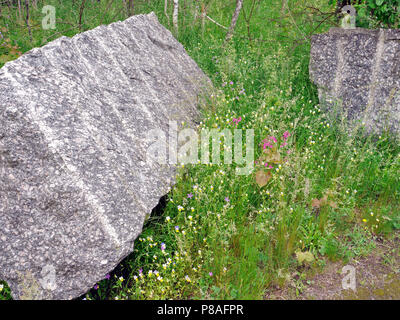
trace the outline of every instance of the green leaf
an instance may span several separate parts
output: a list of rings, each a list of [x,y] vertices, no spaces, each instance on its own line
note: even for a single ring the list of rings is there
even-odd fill
[[[256,174],[255,179],[256,179],[256,183],[261,187],[265,186],[268,183],[272,176],[271,172],[264,172],[263,170],[259,170]]]
[[[314,257],[312,253],[308,251],[304,252],[298,251],[296,253],[296,259],[298,260],[299,264],[303,264],[305,262],[310,263],[314,261]]]

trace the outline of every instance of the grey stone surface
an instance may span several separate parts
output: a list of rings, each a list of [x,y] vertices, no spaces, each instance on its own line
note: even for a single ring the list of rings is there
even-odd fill
[[[132,251],[134,241],[141,231],[145,218],[170,189],[175,177],[175,164],[161,165],[146,158],[146,151],[150,142],[144,138],[149,130],[158,128],[168,133],[168,121],[185,122],[192,126],[198,114],[199,98],[208,92],[212,83],[187,54],[182,46],[158,21],[155,14],[140,15],[106,26],[101,26],[70,38],[62,37],[41,48],[34,49],[0,69],[0,279],[7,281],[15,299],[70,299],[83,294],[101,279]]]
[[[312,38],[310,66],[309,70],[311,79],[318,87],[320,103],[331,109],[334,105],[347,116],[349,127],[356,125],[365,125],[367,132],[380,133],[384,130],[389,130],[400,137],[400,30],[371,30],[359,28],[353,29],[332,28],[328,33],[315,35]]]

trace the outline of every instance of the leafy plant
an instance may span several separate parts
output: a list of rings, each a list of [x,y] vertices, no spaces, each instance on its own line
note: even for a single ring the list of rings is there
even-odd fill
[[[400,28],[400,0],[369,0],[367,1],[363,1],[361,4],[355,5],[357,12],[358,16],[357,23],[359,27],[378,28],[380,27],[385,28]]]

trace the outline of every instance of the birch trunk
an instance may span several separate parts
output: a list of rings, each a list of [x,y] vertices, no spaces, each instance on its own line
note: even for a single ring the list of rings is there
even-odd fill
[[[18,20],[21,20],[22,18],[21,4],[21,0],[18,0]]]
[[[202,33],[204,36],[205,26],[205,20],[206,12],[206,8],[204,3],[202,3],[201,12],[201,27]]]
[[[234,31],[239,15],[243,5],[243,0],[236,0],[236,7],[233,15],[232,18],[230,27],[225,39],[225,43],[227,43],[233,36]]]
[[[168,26],[170,26],[170,19],[168,13],[168,0],[165,0],[164,3],[164,13],[166,17],[168,22]]]
[[[282,0],[281,14],[283,17],[286,13],[286,11],[288,4],[288,0]]]
[[[174,6],[173,11],[173,23],[175,34],[178,35],[179,30],[178,26],[178,22],[179,6],[179,0],[174,0],[173,2]]]

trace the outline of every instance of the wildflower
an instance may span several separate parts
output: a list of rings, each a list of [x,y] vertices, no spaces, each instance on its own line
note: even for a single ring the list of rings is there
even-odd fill
[[[211,185],[210,188],[212,192],[214,188],[214,187]]]
[[[231,202],[230,201],[229,197],[225,197],[225,199],[223,199],[227,202]]]
[[[237,126],[238,124],[238,123],[242,121],[241,115],[239,118],[233,118],[232,122],[235,123],[236,123]]]
[[[211,272],[209,272],[209,276],[212,277],[213,275],[213,273]]]
[[[187,219],[192,220],[192,216],[191,215],[187,217],[189,218]]]
[[[190,192],[188,195],[187,193],[187,198],[191,199],[193,196],[192,192],[191,194]]]
[[[183,208],[185,207],[183,207],[179,205],[178,204],[178,208],[177,206],[179,212],[185,209]]]
[[[110,278],[110,274],[107,274],[105,277],[105,279],[109,280]]]
[[[274,147],[269,143],[271,142],[269,142],[265,140],[264,139],[263,149],[266,149],[267,147],[272,148]]]
[[[3,290],[4,286],[3,284],[0,284],[0,292]]]
[[[191,206],[191,211],[194,212],[196,210],[192,207]]]
[[[148,276],[151,277],[153,273],[153,271],[151,270],[148,271]]]
[[[223,269],[224,274],[227,270],[227,268],[225,266]]]
[[[362,219],[362,220],[365,224],[367,221],[366,219]]]
[[[161,282],[163,281],[163,278],[160,276],[158,276],[157,279],[158,280]]]
[[[135,274],[134,279],[136,281],[138,281],[138,278]]]
[[[283,133],[283,137],[286,142],[287,139],[290,135],[289,131],[286,131]]]
[[[139,275],[142,274],[143,270],[142,268],[140,269],[139,270]]]
[[[165,243],[161,243],[161,249],[163,252],[166,248],[166,244]]]
[[[93,289],[97,290],[99,287],[97,283],[93,288]]]
[[[235,83],[232,81],[231,80],[229,84],[232,85]]]
[[[168,216],[166,218],[167,223],[168,222],[169,222],[171,218]]]
[[[119,277],[119,281],[122,282],[124,281],[124,279],[121,275],[121,277]]]
[[[185,279],[187,282],[191,282],[191,280],[189,276],[187,275],[186,274]]]
[[[374,215],[373,212],[370,212],[370,215],[373,216]]]
[[[179,226],[175,226],[175,231],[178,232],[179,232]]]

